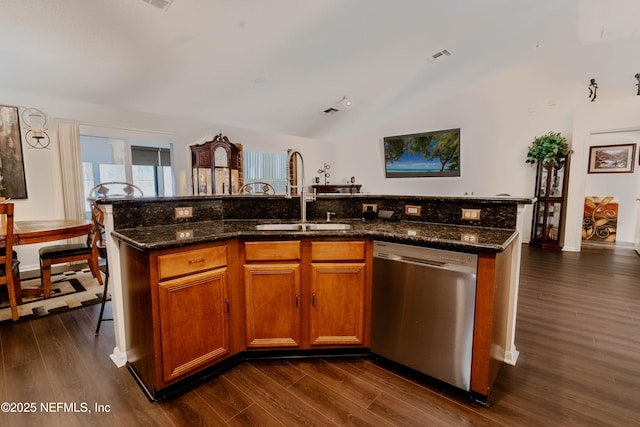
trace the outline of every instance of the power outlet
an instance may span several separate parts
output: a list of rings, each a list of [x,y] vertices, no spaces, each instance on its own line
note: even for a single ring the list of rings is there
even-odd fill
[[[405,205],[405,215],[412,216],[420,216],[421,214],[421,206],[409,205]]]
[[[378,205],[376,204],[367,204],[363,203],[362,206],[362,212],[377,212],[378,210]]]
[[[194,235],[193,229],[186,229],[188,230],[184,230],[176,231],[176,240],[193,239]]]
[[[462,213],[461,218],[464,220],[480,220],[480,216],[481,210],[479,209],[468,209],[462,208]]]
[[[466,243],[478,243],[478,235],[474,233],[463,233],[461,236],[461,241],[465,242]]]
[[[192,207],[177,207],[179,208],[175,208],[175,217],[176,219],[187,218],[191,218],[193,214],[192,209]]]

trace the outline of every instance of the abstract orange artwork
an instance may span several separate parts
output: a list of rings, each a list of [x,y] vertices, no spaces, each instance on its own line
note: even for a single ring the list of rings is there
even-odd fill
[[[587,240],[601,242],[616,242],[616,235],[618,215],[618,199],[612,196],[602,197],[592,196],[585,198],[582,236],[582,240]]]

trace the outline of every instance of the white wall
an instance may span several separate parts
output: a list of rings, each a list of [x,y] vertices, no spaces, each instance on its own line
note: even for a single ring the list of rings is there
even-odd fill
[[[567,137],[575,152],[571,162],[564,250],[579,251],[580,247],[584,196],[594,189],[586,188],[588,145],[601,145],[590,141],[592,134],[623,130],[636,130],[640,128],[640,96],[633,96],[636,90],[630,78],[626,96],[620,92],[612,94],[601,88],[596,102],[590,102],[588,96],[588,76],[597,75],[597,67],[606,67],[607,61],[600,62],[598,54],[594,54],[588,71],[583,74],[558,60],[557,69],[551,69],[535,56],[515,67],[507,69],[436,105],[335,141],[338,150],[335,172],[344,176],[355,175],[366,192],[383,194],[460,195],[472,192],[476,195],[487,196],[505,193],[515,196],[530,197],[534,196],[535,167],[525,164],[527,150],[534,137],[552,131],[558,131]],[[461,127],[461,176],[453,178],[384,178],[382,141],[385,136]],[[627,209],[629,197],[638,197],[640,190],[636,152],[636,173],[627,175],[624,185],[631,186],[631,190],[618,192],[624,199],[624,211],[619,223],[618,240],[622,242],[634,242],[634,207]],[[530,238],[532,208],[525,209],[523,241],[528,242]]]
[[[586,104],[577,109],[573,128],[573,145],[574,153],[570,173],[570,181],[567,216],[567,226],[565,232],[565,250],[580,251],[582,236],[581,237],[584,197],[593,189],[587,186],[587,173],[589,154],[589,147],[593,145],[609,145],[600,143],[604,140],[611,141],[634,140],[637,131],[640,127],[640,96],[631,96],[622,98],[612,99]],[[623,184],[633,188],[624,192],[626,198],[640,196],[640,172],[638,172],[638,153],[636,150],[634,173],[629,175]],[[622,242],[634,242],[634,233],[628,234],[634,220],[628,217],[632,213],[624,213],[625,217],[621,219],[623,229],[619,230],[618,239]],[[610,135],[617,132],[623,139]],[[633,201],[624,201],[625,205]],[[639,215],[636,208],[635,216]],[[614,184],[619,186],[619,181]]]
[[[554,84],[533,60],[517,68],[507,69],[474,85],[468,90],[432,107],[428,107],[404,118],[381,124],[377,127],[335,141],[338,151],[335,172],[345,176],[355,175],[365,192],[387,194],[443,195],[462,195],[466,193],[483,196],[490,196],[502,193],[524,197],[534,197],[535,168],[525,163],[528,147],[534,137],[552,131],[560,131],[571,141],[574,108],[586,99],[586,90],[573,82],[569,85]],[[461,127],[461,176],[452,178],[384,178],[382,140],[384,136]],[[529,240],[531,221],[531,208],[525,212],[525,242]]]

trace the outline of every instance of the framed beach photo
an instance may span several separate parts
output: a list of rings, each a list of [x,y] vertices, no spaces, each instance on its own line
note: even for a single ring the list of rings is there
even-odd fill
[[[634,169],[635,153],[636,144],[623,144],[617,145],[594,146],[590,147],[588,173],[632,173]]]
[[[384,137],[384,152],[385,178],[424,177],[460,177],[460,128],[403,135]]]

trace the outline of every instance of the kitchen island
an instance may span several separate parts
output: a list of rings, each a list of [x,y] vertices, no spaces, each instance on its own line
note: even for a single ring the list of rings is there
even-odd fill
[[[412,198],[398,202],[398,198],[355,197],[315,201],[316,214],[310,217],[316,222],[326,214],[324,203],[337,214],[335,222],[349,224],[350,230],[292,231],[258,231],[255,226],[259,223],[295,221],[295,209],[281,198],[181,198],[108,202],[103,204],[111,230],[110,272],[121,280],[113,294],[115,303],[123,306],[119,318],[124,338],[113,353],[126,349],[125,358],[152,395],[226,359],[264,349],[324,349],[356,348],[366,350],[369,344],[371,281],[371,246],[374,239],[478,254],[478,267],[472,391],[480,402],[488,397],[492,385],[510,347],[509,324],[513,311],[513,278],[518,276],[520,235],[517,230],[517,212],[529,200],[462,198]],[[261,337],[259,324],[250,325],[250,319],[256,314],[267,320],[268,312],[260,308],[250,314],[249,307],[256,297],[269,297],[260,292],[260,281],[268,274],[276,274],[276,283],[289,283],[291,292],[291,307],[301,305],[302,336],[279,340]],[[407,216],[400,221],[365,221],[344,216],[370,202],[380,205],[398,203],[420,205],[424,213],[440,221],[439,215],[459,217],[459,204],[492,213],[473,223],[448,224]],[[210,339],[185,359],[178,358],[185,354],[183,336],[175,331],[184,327],[186,320],[178,316],[187,304],[198,304],[198,291],[219,302],[214,311],[204,315],[219,319],[220,339]],[[355,308],[345,306],[343,311],[358,314],[345,323],[356,325],[352,330],[326,332],[328,315],[315,315],[312,307],[318,289],[328,292],[334,280],[352,283],[353,292],[336,301],[359,300]],[[169,220],[176,208],[189,205],[193,210],[192,221]],[[159,328],[167,312],[172,314],[172,327]],[[257,215],[245,207],[257,204],[261,219],[242,218]],[[252,260],[247,244],[254,244],[260,249]],[[490,227],[485,224],[491,215],[498,224],[507,227]],[[147,224],[150,212],[164,224]],[[192,289],[191,293],[183,292],[184,298],[172,298],[185,289]],[[185,263],[181,271],[170,270],[179,263]],[[200,334],[198,326],[189,325],[188,330]],[[257,293],[248,290],[255,279]],[[186,278],[192,274],[201,275],[195,281]],[[148,318],[147,324],[135,319]],[[321,336],[314,336],[314,325]],[[167,352],[169,342],[175,347]],[[175,363],[164,363],[173,357]],[[201,309],[210,309],[210,303]]]

